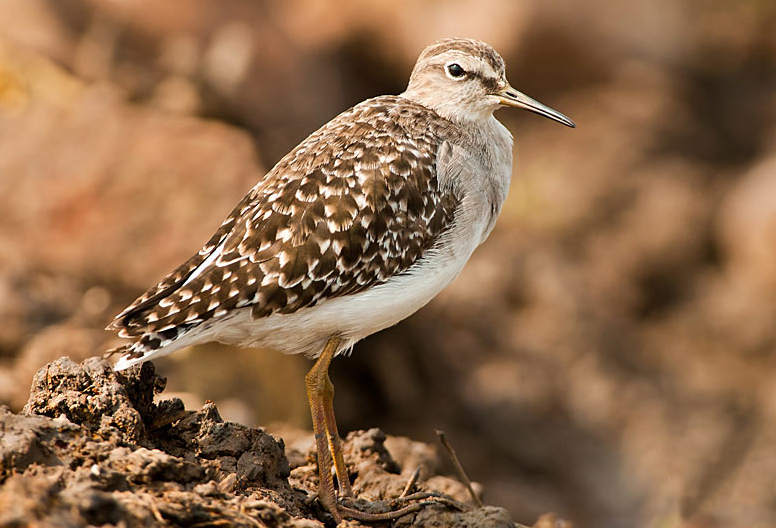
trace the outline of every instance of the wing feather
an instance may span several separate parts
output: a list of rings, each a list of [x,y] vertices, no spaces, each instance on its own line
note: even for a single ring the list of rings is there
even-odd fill
[[[417,262],[451,224],[459,201],[452,189],[442,187],[435,171],[442,132],[428,127],[430,110],[397,97],[386,96],[367,101],[331,121],[288,154],[238,205],[201,250],[119,314],[110,326],[127,338],[166,331],[185,325],[194,325],[237,308],[250,306],[254,317],[264,317],[276,313],[290,313],[334,297],[357,293],[403,272]]]

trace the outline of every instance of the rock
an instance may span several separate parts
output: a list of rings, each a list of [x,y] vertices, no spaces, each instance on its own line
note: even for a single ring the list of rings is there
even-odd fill
[[[62,463],[56,453],[49,448],[48,444],[58,437],[66,440],[80,434],[80,428],[65,419],[58,419],[54,420],[43,417],[34,417],[13,414],[6,408],[0,406],[0,436],[2,440],[0,444],[0,477],[4,478],[15,471],[21,471],[33,464],[39,464],[49,466],[56,466]]]
[[[505,509],[489,506],[466,512],[452,512],[435,506],[422,510],[416,517],[413,524],[397,524],[397,528],[401,526],[414,526],[421,525],[430,528],[474,528],[486,526],[494,528],[514,528],[515,524]]]
[[[108,362],[99,358],[90,358],[79,365],[65,356],[37,372],[33,381],[30,398],[24,408],[25,413],[54,417],[65,416],[68,420],[81,425],[93,432],[108,436],[115,433],[131,441],[142,441],[146,430],[139,410],[148,411],[155,391],[161,391],[165,382],[153,375],[153,366],[142,366],[140,376],[131,376],[115,373]],[[138,383],[149,383],[148,387],[137,387]],[[137,401],[137,409],[131,397]]]

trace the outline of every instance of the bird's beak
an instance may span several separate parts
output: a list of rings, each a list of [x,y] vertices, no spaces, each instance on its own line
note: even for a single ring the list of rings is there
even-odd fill
[[[512,107],[522,108],[551,119],[572,128],[575,128],[575,123],[565,115],[535,100],[507,85],[505,89],[498,94],[501,104]]]

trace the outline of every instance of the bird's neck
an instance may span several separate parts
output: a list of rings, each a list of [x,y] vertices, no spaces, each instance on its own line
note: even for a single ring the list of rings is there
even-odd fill
[[[492,119],[495,107],[473,104],[465,99],[440,98],[438,94],[422,87],[409,87],[400,96],[432,110],[439,116],[463,126],[481,126]]]

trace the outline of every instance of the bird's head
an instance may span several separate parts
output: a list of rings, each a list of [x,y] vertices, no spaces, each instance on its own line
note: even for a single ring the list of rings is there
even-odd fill
[[[448,38],[437,41],[426,48],[419,57],[412,72],[408,86],[403,96],[434,110],[443,117],[460,122],[487,119],[498,107],[505,106],[523,108],[571,127],[576,126],[569,118],[512,88],[506,78],[505,65],[501,56],[488,44],[470,39]]]

